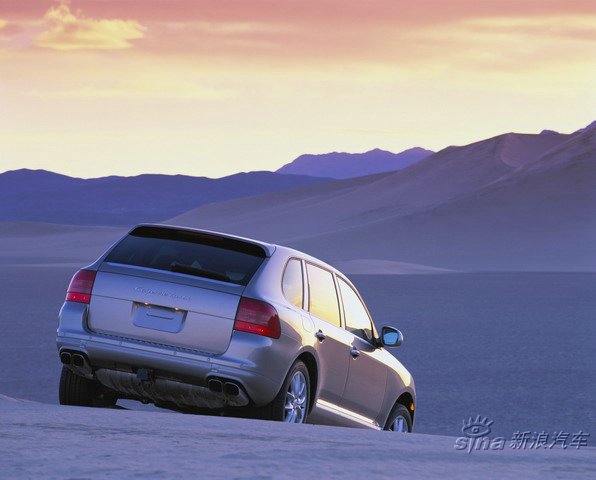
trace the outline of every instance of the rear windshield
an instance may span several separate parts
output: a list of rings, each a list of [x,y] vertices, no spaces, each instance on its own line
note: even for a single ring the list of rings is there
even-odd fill
[[[263,248],[258,245],[238,240],[221,237],[214,235],[182,230],[151,227],[139,227],[118,243],[106,258],[106,262],[137,266],[180,273],[242,285],[246,286],[267,255]]]

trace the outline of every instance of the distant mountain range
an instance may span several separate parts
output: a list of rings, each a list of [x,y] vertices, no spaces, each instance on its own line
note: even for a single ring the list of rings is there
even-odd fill
[[[13,246],[7,238],[43,238],[45,248],[69,246],[69,254],[87,258],[88,228],[15,223],[25,221],[86,225],[128,225],[145,221],[166,222],[238,234],[292,246],[363,274],[372,266],[375,271],[389,272],[395,270],[414,272],[519,270],[596,271],[596,122],[570,135],[547,130],[537,134],[508,133],[463,146],[452,146],[420,159],[401,170],[343,179],[264,172],[244,173],[218,179],[157,175],[79,179],[42,171],[20,170],[0,174],[0,221],[14,221],[0,224],[0,236]],[[92,227],[97,251],[119,234],[120,229]],[[56,254],[54,261],[66,261],[68,256]],[[21,256],[31,256],[25,248]]]
[[[410,164],[427,155],[431,151],[415,148],[399,154],[377,150],[361,154],[334,153],[317,156],[305,155],[275,172],[262,171],[237,174],[217,179],[193,176],[148,174],[131,177],[112,176],[90,179],[75,178],[48,171],[23,169],[0,173],[0,221],[26,221],[81,225],[128,225],[143,222],[157,222],[183,213],[201,205],[324,183],[337,178],[365,175],[382,169],[397,170]],[[309,162],[308,157],[321,158],[321,164]],[[312,171],[312,174],[302,174],[297,170]]]
[[[363,153],[344,153],[336,152],[324,154],[304,154],[277,170],[277,173],[304,175],[342,179],[351,178],[385,172],[397,171],[407,167],[420,160],[429,156],[433,151],[417,147],[397,153],[376,149]]]
[[[241,173],[217,179],[177,175],[142,175],[131,177],[112,176],[92,179],[75,178],[46,171],[22,169],[0,174],[0,221],[28,221],[88,225],[129,225],[142,222],[156,222],[178,215],[192,208],[208,203],[261,194],[322,183],[330,179],[263,172]]]
[[[245,199],[204,206],[172,219],[171,222],[240,234],[291,245],[334,262],[357,259],[400,261],[458,270],[596,270],[596,125],[568,135],[548,131],[538,135],[509,133],[461,147],[448,147],[400,171],[339,181]]]

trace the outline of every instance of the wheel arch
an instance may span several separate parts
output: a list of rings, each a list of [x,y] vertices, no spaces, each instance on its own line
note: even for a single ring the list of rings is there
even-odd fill
[[[412,424],[414,423],[415,414],[416,408],[414,397],[411,392],[405,391],[399,396],[394,405],[399,404],[404,405],[408,410],[411,416]]]
[[[307,350],[301,352],[298,356],[296,360],[299,360],[303,362],[308,370],[310,383],[309,406],[308,413],[311,412],[317,398],[318,382],[319,373],[318,372],[318,362],[316,358],[314,353]]]
[[[416,409],[416,397],[415,390],[406,387],[392,394],[397,396],[387,398],[386,408],[385,412],[378,420],[379,425],[383,427],[386,425],[389,418],[396,405],[400,404],[406,407],[411,415],[412,425],[414,425],[414,421]],[[389,400],[393,397],[393,401]]]

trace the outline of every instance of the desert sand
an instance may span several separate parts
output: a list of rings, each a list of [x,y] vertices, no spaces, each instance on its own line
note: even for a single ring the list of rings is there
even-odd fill
[[[413,434],[408,435],[309,425],[289,425],[273,422],[164,413],[63,407],[17,401],[0,397],[0,449],[3,453],[2,472],[6,477],[49,478],[137,478],[308,479],[315,475],[321,478],[340,479],[359,477],[432,479],[439,478],[473,479],[477,478],[524,479],[561,478],[587,479],[596,476],[596,452],[595,448],[538,450],[473,451],[469,454],[454,449],[454,438]]]

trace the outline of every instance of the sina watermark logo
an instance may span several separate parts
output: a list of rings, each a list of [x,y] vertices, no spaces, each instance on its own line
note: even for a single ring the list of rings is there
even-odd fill
[[[488,436],[491,432],[491,427],[494,422],[485,417],[478,415],[475,419],[471,417],[467,420],[463,420],[462,432],[464,436],[456,439],[454,448],[457,450],[464,450],[470,453],[474,450],[503,450],[505,445],[505,438],[501,437],[497,437],[492,439]]]
[[[569,447],[577,449],[588,446],[589,433],[581,431],[573,433],[562,431],[551,433],[544,431],[539,432],[523,431],[517,431],[513,433],[508,445],[510,449],[523,450],[552,449],[556,446],[565,450]],[[506,437],[489,437],[494,421],[477,414],[476,418],[471,417],[464,421],[461,429],[463,436],[457,438],[454,446],[455,450],[466,451],[469,455],[475,450],[479,451],[486,450],[504,450],[507,445]]]

